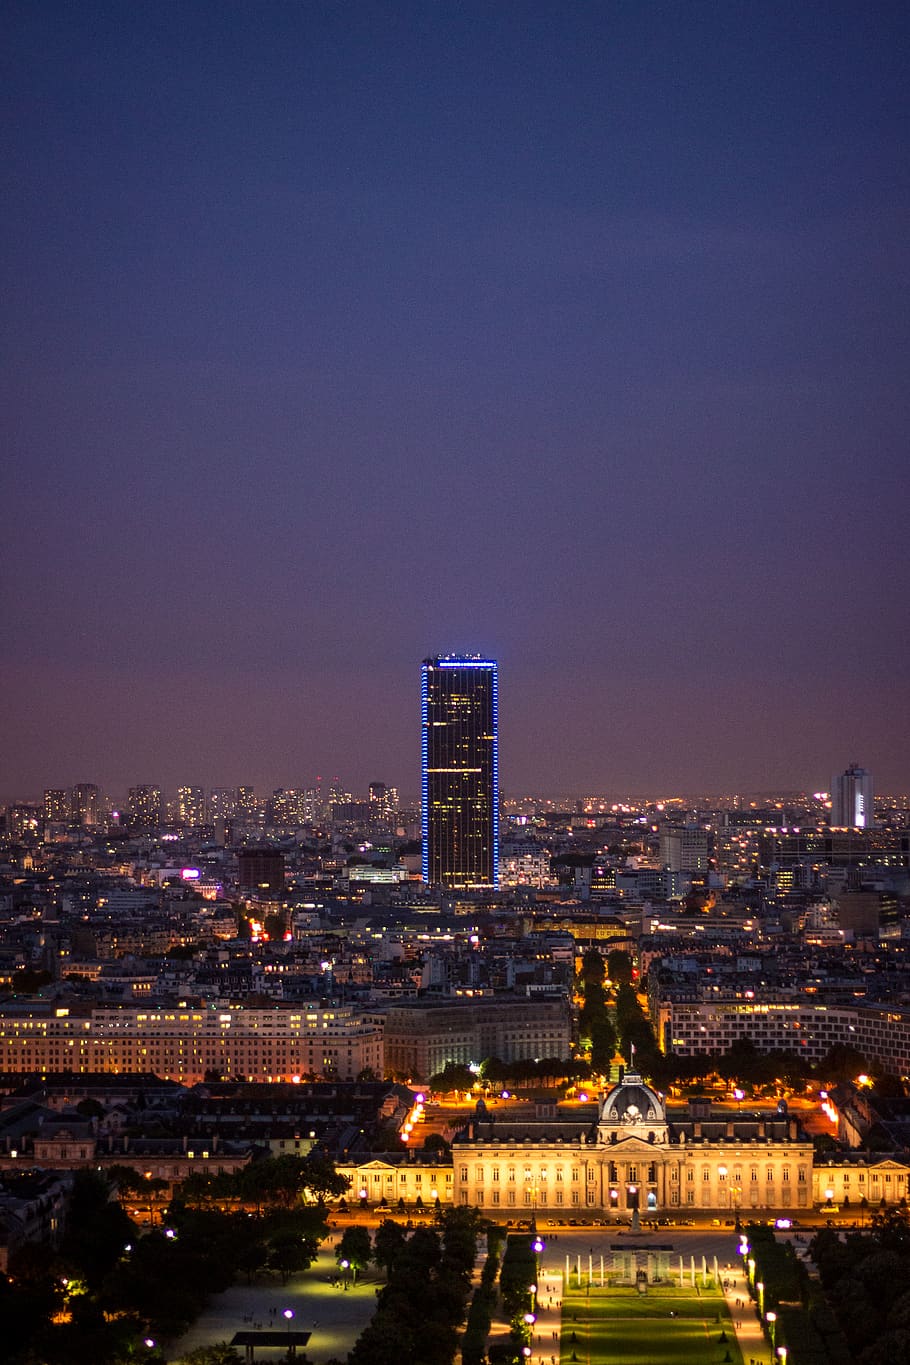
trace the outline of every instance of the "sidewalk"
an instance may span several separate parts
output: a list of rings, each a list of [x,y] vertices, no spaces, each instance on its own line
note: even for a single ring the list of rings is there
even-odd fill
[[[760,1365],[775,1365],[770,1346],[763,1333],[757,1317],[757,1306],[750,1297],[747,1280],[741,1268],[735,1266],[729,1270],[720,1270],[725,1287],[725,1297],[745,1365],[756,1362]]]
[[[547,1270],[542,1267],[540,1272],[536,1300],[536,1321],[533,1328],[531,1343],[532,1353],[530,1360],[536,1365],[556,1365],[560,1358],[560,1342],[562,1326],[562,1272]]]
[[[532,1365],[557,1365],[560,1360],[562,1323],[562,1301],[563,1283],[561,1270],[551,1270],[541,1267],[539,1276],[535,1310],[536,1320],[533,1326],[530,1343],[532,1355],[528,1358]],[[490,1341],[503,1340],[509,1336],[510,1324],[501,1312],[501,1304],[493,1318],[489,1336]]]

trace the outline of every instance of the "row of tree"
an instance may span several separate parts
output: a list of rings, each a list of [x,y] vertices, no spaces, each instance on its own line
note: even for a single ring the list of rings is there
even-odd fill
[[[897,1362],[910,1360],[910,1216],[905,1208],[889,1207],[873,1214],[868,1232],[849,1232],[843,1240],[833,1229],[822,1229],[813,1239],[810,1248],[830,1305],[857,1365],[893,1365]]]
[[[386,1271],[388,1281],[378,1295],[377,1311],[348,1356],[349,1365],[400,1365],[400,1361],[420,1361],[422,1365],[452,1365],[458,1344],[458,1330],[465,1316],[481,1218],[474,1208],[460,1207],[437,1211],[436,1226],[416,1229],[409,1234],[396,1225],[381,1225],[376,1234],[381,1246],[371,1249],[374,1260],[378,1254]]]

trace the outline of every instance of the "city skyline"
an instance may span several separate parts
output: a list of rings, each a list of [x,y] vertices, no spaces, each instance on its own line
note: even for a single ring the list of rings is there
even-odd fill
[[[821,790],[856,756],[885,792],[909,789],[910,563],[905,548],[910,169],[905,98],[910,9],[884,3],[561,6],[555,3],[299,5],[147,7],[12,0],[5,13],[6,235],[1,423],[6,523],[0,591],[3,709],[0,798],[89,781],[123,795],[136,783],[289,786],[319,772],[361,792],[377,777],[417,794],[420,756],[413,725],[413,667],[428,654],[480,651],[501,663],[501,777],[506,793]]]

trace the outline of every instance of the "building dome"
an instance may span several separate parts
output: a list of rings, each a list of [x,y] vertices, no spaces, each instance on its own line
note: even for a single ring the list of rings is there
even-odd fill
[[[664,1105],[657,1092],[645,1084],[641,1076],[633,1071],[627,1071],[623,1079],[609,1091],[604,1100],[599,1125],[621,1125],[625,1127],[640,1124],[663,1125],[666,1121]]]

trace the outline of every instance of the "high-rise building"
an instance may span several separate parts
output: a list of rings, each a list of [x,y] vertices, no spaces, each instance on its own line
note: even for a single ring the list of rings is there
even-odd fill
[[[138,828],[151,829],[156,828],[161,824],[162,812],[161,791],[159,787],[151,784],[140,784],[129,789],[128,798],[128,808],[132,824]]]
[[[71,808],[70,793],[65,789],[45,789],[43,806],[44,820],[50,823],[64,823],[69,820]]]
[[[709,846],[708,831],[695,824],[676,825],[666,822],[660,826],[659,841],[659,854],[662,867],[672,872],[706,872],[709,866]]]
[[[197,785],[177,787],[176,815],[177,823],[182,826],[195,828],[201,826],[205,823],[205,800],[204,787]]]
[[[236,804],[235,811],[237,816],[242,822],[255,823],[258,818],[258,804],[255,792],[252,786],[245,785],[236,787]]]
[[[96,784],[84,783],[73,786],[72,795],[72,819],[79,825],[85,827],[93,827],[99,824],[101,819],[101,792]]]
[[[425,883],[459,889],[499,887],[498,662],[477,656],[442,656],[425,660],[422,665],[421,709],[422,721],[422,873]]]
[[[208,813],[209,822],[213,824],[220,819],[232,819],[236,812],[237,796],[235,788],[217,787],[211,789],[209,794]]]
[[[874,823],[873,801],[874,797],[872,774],[854,763],[843,773],[832,778],[832,801],[830,822],[831,828],[871,828]]]
[[[396,788],[387,786],[384,782],[372,782],[369,787],[369,804],[370,818],[375,822],[381,822],[388,819],[396,813],[398,806],[398,792]]]
[[[238,884],[241,891],[256,896],[281,894],[285,887],[285,862],[284,855],[280,850],[264,847],[262,848],[244,848],[238,851]]]

